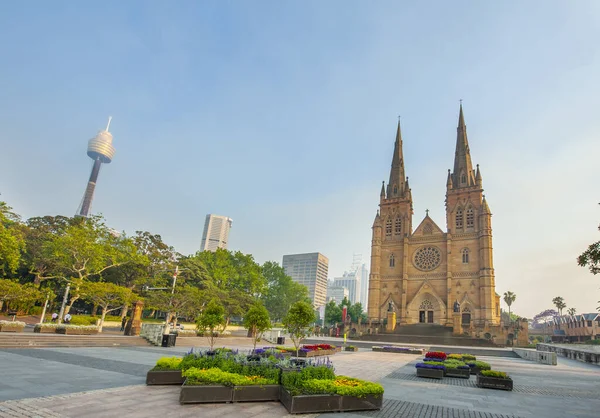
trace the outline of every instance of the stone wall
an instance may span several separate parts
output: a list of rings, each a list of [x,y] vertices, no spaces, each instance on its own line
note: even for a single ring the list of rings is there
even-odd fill
[[[520,357],[524,359],[537,362],[542,364],[557,365],[557,356],[555,352],[543,351],[538,351],[530,349],[514,348],[513,347],[513,351]]]
[[[155,345],[160,346],[162,343],[162,337],[164,328],[164,324],[143,323],[141,329],[140,336],[144,338],[149,342]]]
[[[545,344],[539,343],[541,344],[537,344],[537,350],[555,352],[557,355],[576,360],[583,362],[600,365],[600,351],[595,351],[594,347],[587,348],[574,345],[571,347],[566,347],[561,345]]]

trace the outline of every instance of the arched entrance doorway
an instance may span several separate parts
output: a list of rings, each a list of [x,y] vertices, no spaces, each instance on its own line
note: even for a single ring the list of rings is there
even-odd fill
[[[430,323],[430,324],[434,323],[434,307],[432,303],[429,299],[424,299],[421,303],[418,309],[419,311],[419,323]]]

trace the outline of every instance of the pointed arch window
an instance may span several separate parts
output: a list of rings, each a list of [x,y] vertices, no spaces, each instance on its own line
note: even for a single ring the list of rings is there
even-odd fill
[[[473,208],[469,207],[466,212],[466,224],[467,228],[471,228],[474,227],[474,213]]]
[[[469,262],[469,249],[466,248],[462,250],[462,263],[464,264],[468,264]]]
[[[386,222],[386,237],[391,237],[392,233],[392,221],[389,217]]]
[[[402,220],[400,216],[397,216],[395,220],[395,227],[394,231],[396,235],[400,235],[402,230]]]
[[[463,210],[462,208],[458,208],[456,212],[455,221],[456,228],[463,228]]]
[[[396,195],[397,195],[397,191],[398,191],[397,185],[394,184],[393,189],[393,194]]]
[[[466,184],[467,180],[467,177],[465,173],[463,172],[462,171],[460,179],[461,183],[462,184]]]
[[[394,254],[391,254],[389,258],[389,265],[391,268],[395,267],[395,259]]]

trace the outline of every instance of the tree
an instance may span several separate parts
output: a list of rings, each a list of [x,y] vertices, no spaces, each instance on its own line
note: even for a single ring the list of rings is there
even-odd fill
[[[574,316],[576,313],[576,308],[572,308],[574,307],[570,308],[567,311],[569,315]]]
[[[198,330],[205,334],[207,336],[210,347],[210,351],[213,351],[215,341],[218,335],[219,334],[214,331],[225,324],[225,311],[222,305],[214,300],[211,300],[199,316],[196,322]]]
[[[21,284],[14,280],[0,279],[0,310],[6,302],[12,308],[18,310],[25,311],[31,308],[33,305],[46,297],[46,293],[41,292],[38,288],[31,283]]]
[[[589,267],[590,272],[593,274],[600,274],[600,241],[597,241],[589,246],[587,250],[580,255],[577,259],[578,265],[584,267]],[[600,231],[600,226],[598,228]]]
[[[516,294],[510,291],[508,291],[504,293],[503,298],[504,301],[507,305],[509,309],[509,319],[510,317],[511,307],[512,303],[516,300]]]
[[[18,268],[21,256],[21,252],[25,250],[24,240],[22,235],[22,231],[20,227],[20,220],[19,216],[13,213],[11,208],[4,202],[0,201],[0,277],[9,273],[15,272]]]
[[[73,293],[63,314],[68,313],[74,302],[81,297],[80,286],[93,277],[97,278],[107,270],[136,260],[137,255],[136,248],[131,239],[124,236],[118,236],[104,224],[103,218],[99,216],[95,216],[88,218],[75,218],[61,233],[52,235],[43,245],[39,261],[52,260],[46,273],[41,275],[40,279],[59,277],[67,282],[69,286],[73,284]]]
[[[146,307],[171,313],[175,320],[179,317],[195,318],[202,309],[204,305],[205,297],[204,292],[197,288],[189,285],[176,286],[174,294],[169,291],[155,291],[149,292],[146,298]],[[172,317],[166,319],[167,324],[173,321]]]
[[[289,276],[285,274],[284,270],[278,263],[269,261],[262,264],[262,273],[266,281],[266,288],[261,297],[261,299],[269,313],[272,320],[279,321],[283,318],[293,304],[299,301],[305,301],[308,297],[308,290],[306,286],[296,282]]]
[[[102,308],[102,313],[99,325],[99,331],[102,332],[103,323],[107,313],[117,310],[124,304],[131,302],[134,296],[131,290],[125,287],[116,285],[112,283],[98,282],[89,282],[82,285],[85,294],[84,299]]]
[[[552,302],[556,307],[560,315],[562,315],[562,310],[567,306],[563,298],[559,296],[552,299]]]
[[[297,358],[300,343],[308,334],[308,327],[315,321],[315,314],[311,305],[305,302],[301,301],[293,304],[287,314],[283,319],[283,323],[293,342],[296,349],[296,356]]]
[[[246,328],[251,331],[253,342],[253,351],[256,350],[256,345],[264,333],[271,328],[271,324],[268,311],[261,302],[256,302],[245,315],[243,323]]]
[[[325,323],[331,325],[342,322],[342,309],[336,304],[334,300],[330,300],[325,307]]]
[[[532,324],[534,328],[541,326],[540,325],[545,323],[550,320],[554,317],[558,315],[558,312],[552,309],[548,309],[546,310],[541,312],[533,317]]]
[[[357,323],[358,323],[359,317],[360,319],[363,315],[363,311],[362,304],[358,302],[348,307],[348,314],[350,317],[352,322]]]

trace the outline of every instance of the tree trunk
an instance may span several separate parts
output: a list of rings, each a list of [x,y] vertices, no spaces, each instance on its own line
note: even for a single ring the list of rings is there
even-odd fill
[[[128,310],[128,306],[127,304],[123,304],[121,308],[121,320],[125,317],[127,316]]]
[[[157,312],[153,309],[149,315],[148,317],[151,318],[156,319],[154,318],[155,316],[155,312]]]
[[[76,297],[72,297],[67,305],[63,314],[63,317],[68,314],[69,314],[71,308],[75,301],[76,302],[80,297],[78,296],[74,296]]]
[[[91,312],[91,316],[96,316],[97,314],[98,309],[98,305],[94,304]]]
[[[103,306],[101,318],[99,324],[99,330],[100,334],[102,332],[103,324],[105,317],[107,313],[107,308]]]

